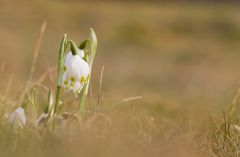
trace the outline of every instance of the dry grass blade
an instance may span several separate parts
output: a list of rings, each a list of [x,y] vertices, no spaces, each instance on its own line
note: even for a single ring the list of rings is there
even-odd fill
[[[234,122],[229,115],[224,115],[221,123],[217,122],[213,122],[212,124],[213,128],[212,133],[212,151],[218,156],[229,156],[230,154],[234,156],[239,156],[239,143],[238,136],[239,138],[239,133],[234,126]]]
[[[35,71],[37,59],[39,54],[42,41],[44,33],[46,29],[47,22],[45,21],[44,21],[41,27],[39,37],[38,37],[36,45],[34,51],[33,60],[31,68],[29,77],[27,85],[25,88],[22,92],[20,99],[20,103],[21,105],[23,101],[25,96],[28,91],[28,89],[30,89],[32,81],[33,75]]]
[[[8,98],[8,96],[9,96],[12,84],[12,82],[13,76],[11,75],[9,80],[7,86],[5,93],[6,98]]]
[[[234,97],[232,101],[232,106],[230,108],[229,113],[230,117],[234,112],[236,109],[237,104],[240,94],[240,81],[239,84],[238,90]]]
[[[11,90],[12,84],[13,76],[11,75],[9,80],[7,86],[5,93],[5,98],[3,102],[3,104],[8,105],[7,103],[9,98],[9,95]]]
[[[101,103],[101,96],[102,86],[103,74],[104,70],[104,66],[103,65],[100,77],[99,87],[98,92],[97,104],[96,108],[97,106],[97,111],[100,109],[102,101]]]
[[[30,83],[32,81],[33,75],[35,71],[37,59],[38,57],[41,45],[44,33],[46,29],[47,22],[45,21],[44,21],[41,27],[40,33],[38,38],[37,41],[34,51],[34,53],[32,65],[31,67],[30,74],[28,82]]]
[[[52,76],[50,76],[52,72],[57,68],[55,67],[51,67],[53,68],[50,68],[40,76],[38,80],[35,82],[40,83],[41,83],[49,76],[50,77]]]
[[[119,105],[120,104],[132,101],[144,98],[141,96],[134,96],[136,97],[132,97],[126,98],[117,103],[114,104],[112,109],[113,109]]]
[[[135,100],[144,98],[141,96],[137,96],[135,97],[131,97],[123,99],[122,102],[126,102]]]

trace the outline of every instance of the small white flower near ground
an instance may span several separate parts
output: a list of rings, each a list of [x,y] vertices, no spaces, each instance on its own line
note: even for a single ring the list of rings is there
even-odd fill
[[[14,126],[23,128],[26,123],[27,120],[26,117],[24,109],[22,107],[18,107],[15,111],[10,114],[8,118],[9,123]]]
[[[85,83],[87,83],[89,76],[90,70],[89,65],[86,61],[82,59],[84,56],[84,51],[80,49],[77,55],[73,55],[72,52],[68,52],[65,59],[64,66],[64,71],[62,80],[63,80],[62,84],[63,84],[64,89],[66,92],[72,90],[77,98],[78,95],[81,91]]]

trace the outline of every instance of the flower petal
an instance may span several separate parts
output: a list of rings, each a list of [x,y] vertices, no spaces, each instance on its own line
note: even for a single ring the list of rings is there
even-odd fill
[[[79,80],[83,77],[86,78],[88,76],[89,72],[89,66],[87,62],[86,62],[78,56],[74,56],[72,60],[70,71],[70,73],[74,76],[75,76],[76,79]]]
[[[64,64],[67,66],[71,63],[72,56],[73,58],[72,52],[68,52],[66,56]]]
[[[67,76],[67,75],[66,71],[63,75],[62,80],[62,85],[64,88],[65,92],[68,92],[70,89],[70,81]]]
[[[62,84],[66,92],[67,91],[71,90],[74,92],[75,96],[79,96],[78,95],[82,89],[84,84],[89,76],[90,70],[88,63],[81,58],[82,57],[84,56],[84,52],[83,50],[79,50],[79,54],[77,55],[72,55],[72,53],[70,51],[66,56],[64,64],[65,66],[63,77],[63,81]]]
[[[78,51],[78,55],[82,58],[83,58],[85,54],[84,51],[84,50],[79,49]]]
[[[24,109],[22,107],[18,107],[20,108],[17,108],[15,112],[16,112],[19,118],[23,125],[24,124],[25,126],[26,122],[26,118]]]
[[[73,90],[74,93],[77,98],[78,95],[81,91],[83,87],[83,85],[81,83],[77,82],[76,82],[74,87]]]
[[[79,80],[80,74],[80,69],[81,67],[79,65],[79,61],[82,59],[78,56],[74,56],[71,61],[71,66],[69,68],[69,72],[72,76],[73,77],[77,79],[78,80]]]
[[[23,127],[26,123],[26,118],[24,109],[22,107],[18,107],[13,113],[11,113],[8,119],[9,122],[14,125],[15,124],[19,127],[20,127],[24,128]]]

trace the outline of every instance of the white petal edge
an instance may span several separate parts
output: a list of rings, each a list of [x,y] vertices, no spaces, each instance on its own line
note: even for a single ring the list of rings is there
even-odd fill
[[[14,112],[10,114],[9,118],[9,122],[12,124],[15,124],[21,127],[23,127],[26,123],[26,117],[24,109],[22,107],[18,107]]]

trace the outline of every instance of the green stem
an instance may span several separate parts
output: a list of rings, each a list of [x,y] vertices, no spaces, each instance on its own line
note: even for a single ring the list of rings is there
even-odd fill
[[[86,104],[86,100],[87,96],[90,83],[92,67],[93,63],[97,48],[97,38],[95,33],[93,29],[90,29],[90,36],[88,41],[89,43],[89,59],[87,60],[89,65],[90,70],[89,75],[88,81],[86,85],[85,84],[81,93],[80,98],[79,111],[83,117],[85,113],[86,112],[84,112]]]
[[[56,97],[56,98],[55,104],[54,111],[55,114],[59,114],[60,110],[60,96],[61,92],[62,80],[64,59],[65,46],[66,46],[67,35],[65,33],[64,35],[60,45],[58,60],[58,67],[57,82]]]
[[[80,100],[79,111],[82,116],[86,115],[85,114],[84,109],[85,111],[85,107],[87,96],[85,93],[86,93],[86,89],[87,87],[85,84],[84,86],[81,93],[80,98]]]
[[[55,109],[54,112],[54,113],[58,114],[60,111],[60,105],[59,101],[60,103],[61,91],[61,86],[57,86],[56,97],[56,101],[54,109]]]

